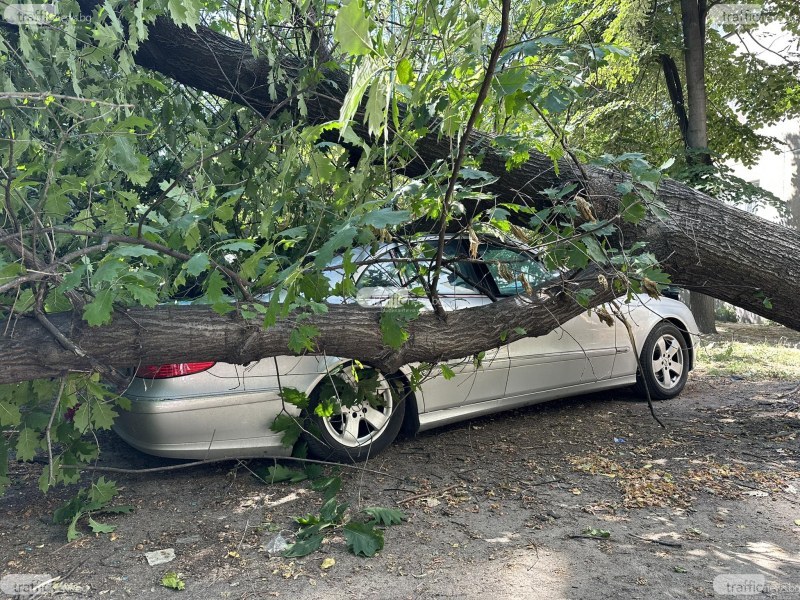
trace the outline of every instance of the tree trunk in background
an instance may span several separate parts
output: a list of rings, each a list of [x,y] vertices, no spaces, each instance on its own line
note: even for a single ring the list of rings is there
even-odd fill
[[[694,291],[690,291],[689,296],[689,307],[697,322],[698,328],[701,333],[716,333],[715,321],[716,321],[715,299],[710,296]]]
[[[688,103],[688,117],[684,137],[687,153],[687,163],[692,164],[712,164],[708,148],[707,119],[707,97],[705,85],[705,20],[707,11],[706,0],[681,0],[681,8],[684,45],[684,54]],[[696,291],[690,291],[690,306],[701,333],[716,333],[714,299]]]
[[[792,173],[789,185],[791,191],[791,195],[787,200],[789,205],[790,217],[788,225],[800,229],[800,132],[786,135],[786,142],[788,146],[787,152],[791,153],[792,159]],[[797,125],[800,126],[800,121]]]

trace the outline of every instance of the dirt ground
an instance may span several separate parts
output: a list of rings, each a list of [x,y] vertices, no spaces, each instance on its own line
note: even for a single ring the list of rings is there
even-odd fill
[[[800,429],[799,394],[782,398],[797,382],[762,382],[694,375],[681,398],[655,405],[664,429],[650,417],[647,406],[623,391],[574,398],[466,422],[402,440],[366,465],[371,471],[341,469],[344,485],[339,499],[349,502],[353,513],[366,506],[400,507],[408,521],[386,529],[384,550],[370,560],[348,554],[341,534],[333,534],[320,551],[298,560],[269,555],[265,547],[279,532],[289,540],[297,527],[292,518],[318,510],[322,497],[306,483],[265,485],[248,472],[255,465],[232,462],[156,474],[113,476],[122,490],[115,503],[135,505],[135,512],[101,519],[118,526],[114,534],[89,535],[67,545],[64,526],[51,524],[52,511],[71,494],[63,489],[42,498],[35,485],[42,465],[13,465],[13,485],[0,502],[0,556],[3,574],[46,573],[61,577],[55,597],[313,598],[327,597],[400,599],[425,598],[700,598],[727,595],[713,584],[718,575],[748,576],[769,598],[800,598],[800,470],[797,439]],[[139,468],[175,463],[137,453],[111,434],[104,438],[101,464]],[[148,566],[144,552],[173,547],[177,558],[167,564]],[[177,571],[187,587],[181,593],[159,585],[166,571]],[[610,537],[595,539],[585,532],[604,529]],[[323,560],[332,558],[336,563],[323,570]]]

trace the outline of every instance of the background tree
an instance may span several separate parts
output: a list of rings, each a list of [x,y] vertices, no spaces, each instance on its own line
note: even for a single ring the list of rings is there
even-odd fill
[[[671,161],[670,175],[724,201],[749,205],[770,204],[787,221],[790,210],[778,198],[735,176],[724,163],[732,159],[751,166],[762,151],[779,151],[779,140],[758,133],[760,128],[798,115],[798,65],[788,48],[780,47],[786,59],[775,63],[741,50],[746,38],[754,47],[752,32],[759,24],[724,27],[708,23],[708,3],[696,0],[653,3],[642,2],[565,4],[563,8],[581,20],[592,36],[630,49],[630,53],[611,56],[607,65],[598,69],[594,90],[570,114],[564,125],[574,131],[571,142],[591,154],[641,151],[657,163]],[[697,288],[692,293],[692,309],[702,331],[711,332],[714,327],[714,303]],[[783,2],[766,5],[762,21],[778,20],[790,26],[793,8]]]

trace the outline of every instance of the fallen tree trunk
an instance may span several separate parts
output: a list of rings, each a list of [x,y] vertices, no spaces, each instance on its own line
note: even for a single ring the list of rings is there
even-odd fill
[[[330,305],[327,313],[308,316],[301,323],[317,327],[321,333],[314,342],[329,355],[358,359],[391,373],[410,362],[434,362],[472,355],[524,337],[519,327],[532,336],[543,335],[585,310],[574,298],[573,293],[579,289],[593,289],[597,303],[613,299],[614,295],[598,277],[599,271],[592,271],[592,276],[566,282],[541,291],[532,298],[521,296],[502,299],[487,306],[454,311],[443,321],[431,312],[424,312],[407,326],[409,338],[398,351],[384,344],[380,326],[381,308],[355,305]],[[73,343],[91,353],[91,358],[113,367],[134,367],[146,364],[212,360],[241,364],[271,356],[290,354],[289,337],[298,324],[296,318],[283,319],[265,330],[259,320],[248,322],[233,313],[219,315],[207,306],[186,306],[172,305],[154,309],[136,308],[117,313],[109,326],[89,327],[77,313],[61,313],[50,317],[51,322]],[[11,323],[0,323],[10,331],[0,347],[0,383],[11,383],[36,378],[57,376],[68,371],[91,371],[91,361],[65,348],[33,317],[22,317]]]

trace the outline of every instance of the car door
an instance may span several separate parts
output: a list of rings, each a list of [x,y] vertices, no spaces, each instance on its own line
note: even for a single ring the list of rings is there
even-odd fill
[[[448,370],[446,378],[440,366],[435,366],[422,386],[425,408],[425,412],[496,400],[504,394],[508,376],[508,349],[504,346],[485,352],[479,361],[474,356],[442,362]],[[444,254],[446,261],[437,284],[437,292],[446,311],[451,311],[484,305],[492,302],[491,298],[479,288],[480,273],[475,271],[474,265],[467,260],[468,250],[467,241],[457,238],[446,242]],[[429,240],[419,243],[415,250],[417,256],[432,257],[436,242]],[[406,285],[414,286],[412,279],[416,278],[418,282],[427,275],[424,269],[415,268]],[[424,297],[421,302],[427,310],[432,310],[431,303]],[[425,249],[420,253],[419,245],[426,245]],[[466,260],[459,261],[460,256]]]
[[[602,324],[596,317],[583,313],[546,335],[533,338],[524,338],[508,344],[509,362],[509,378],[506,393],[508,397],[526,395],[606,379],[611,376],[616,351],[615,340],[615,329]],[[482,256],[500,294],[504,296],[527,293],[559,276],[558,272],[548,270],[531,254],[519,248],[489,244]]]
[[[460,404],[470,404],[494,400],[504,395],[508,377],[508,354],[507,347],[503,346],[485,352],[481,358],[471,356],[444,362],[456,376],[448,380],[441,376],[436,383],[441,385],[441,390],[436,393],[449,400],[462,399]],[[446,280],[443,276],[437,289],[446,310],[455,310],[484,305],[490,303],[490,299],[457,275],[448,270]],[[439,404],[435,397],[430,400]]]

